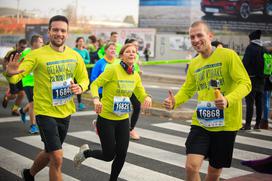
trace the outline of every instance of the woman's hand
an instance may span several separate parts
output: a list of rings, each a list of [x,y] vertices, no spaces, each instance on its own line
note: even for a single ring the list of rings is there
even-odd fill
[[[103,108],[102,104],[99,99],[100,98],[95,98],[93,99],[94,109],[97,114],[100,114],[102,112],[102,108]]]

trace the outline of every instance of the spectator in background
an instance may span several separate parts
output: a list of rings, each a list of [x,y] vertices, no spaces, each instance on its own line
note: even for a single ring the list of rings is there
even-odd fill
[[[145,60],[148,61],[149,61],[149,58],[151,54],[150,48],[150,44],[148,42],[148,45],[147,43],[143,53],[145,57]]]
[[[83,59],[85,64],[89,64],[90,62],[90,57],[89,53],[85,47],[85,41],[83,37],[78,37],[76,40],[76,44],[75,48],[73,48],[74,50],[80,54]],[[82,102],[81,98],[81,94],[77,94],[77,98],[78,102],[77,109],[80,111],[84,110],[86,107]],[[77,83],[77,81],[78,80],[74,79],[75,83]]]
[[[242,130],[250,130],[251,128],[251,123],[253,115],[253,110],[254,110],[253,106],[255,101],[256,111],[256,122],[254,128],[255,129],[260,129],[260,123],[262,116],[263,105],[262,100],[263,100],[264,84],[264,61],[263,57],[264,53],[264,49],[262,45],[262,41],[260,40],[261,34],[261,30],[257,30],[252,32],[249,34],[250,43],[247,47],[242,61],[244,65],[251,80],[252,85],[252,89],[250,93],[245,97],[246,103],[246,122],[244,126],[243,125]]]
[[[12,108],[11,114],[15,116],[20,116],[19,109],[25,95],[24,89],[23,88],[22,81],[17,82],[19,83],[13,84],[9,83],[9,87],[10,87],[9,91],[4,97],[2,102],[2,106],[5,108],[7,107],[9,100],[11,100],[15,99],[15,102]],[[7,53],[4,59],[4,71],[6,68],[6,66],[12,56],[14,57],[17,53],[21,53],[26,47],[27,49],[27,43],[26,39],[21,39],[17,44],[16,49],[12,51]]]

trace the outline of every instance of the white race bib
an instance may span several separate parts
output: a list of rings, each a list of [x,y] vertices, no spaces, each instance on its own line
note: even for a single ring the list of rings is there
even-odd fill
[[[131,103],[129,97],[125,97],[115,96],[114,99],[114,104],[113,104],[114,106],[113,111],[116,115],[120,116],[124,114],[126,114],[130,112],[131,112]]]
[[[70,82],[72,79],[70,78],[64,81],[60,81],[52,82],[52,85],[53,105],[54,106],[62,105],[69,101],[73,98],[73,94],[70,88]]]
[[[219,109],[215,106],[214,102],[204,101],[200,101],[197,106],[197,118],[200,124],[206,127],[220,127],[225,125],[224,120],[224,111],[220,109]]]

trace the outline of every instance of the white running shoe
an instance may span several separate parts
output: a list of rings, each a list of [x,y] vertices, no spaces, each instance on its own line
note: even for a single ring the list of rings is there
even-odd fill
[[[92,125],[91,125],[93,128],[96,134],[98,135],[97,124],[96,126],[97,120],[95,118],[92,122]]]
[[[86,144],[85,144],[81,146],[78,153],[75,155],[73,160],[74,162],[74,167],[78,169],[83,161],[86,159],[83,153],[85,153],[83,152],[89,149],[89,146]]]

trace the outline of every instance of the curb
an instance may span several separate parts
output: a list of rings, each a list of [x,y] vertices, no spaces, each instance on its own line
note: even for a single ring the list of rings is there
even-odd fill
[[[191,119],[194,112],[194,110],[190,109],[180,109],[168,111],[169,110],[153,107],[149,109],[148,114],[149,114],[153,116],[164,117],[175,119]],[[155,80],[160,82],[175,83],[179,83],[184,82],[184,78],[183,80],[182,77],[170,76],[166,76],[151,74],[146,74],[142,77],[146,80],[148,80],[148,79],[153,81]],[[91,105],[92,106],[93,106],[92,99],[82,97],[82,101]],[[6,82],[6,80],[4,76],[0,73],[0,82]]]
[[[143,81],[144,80],[148,80],[146,81],[150,80],[162,83],[173,83],[180,84],[184,82],[185,81],[185,77],[183,76],[177,76],[169,75],[153,74],[148,74],[144,73],[141,76]]]

